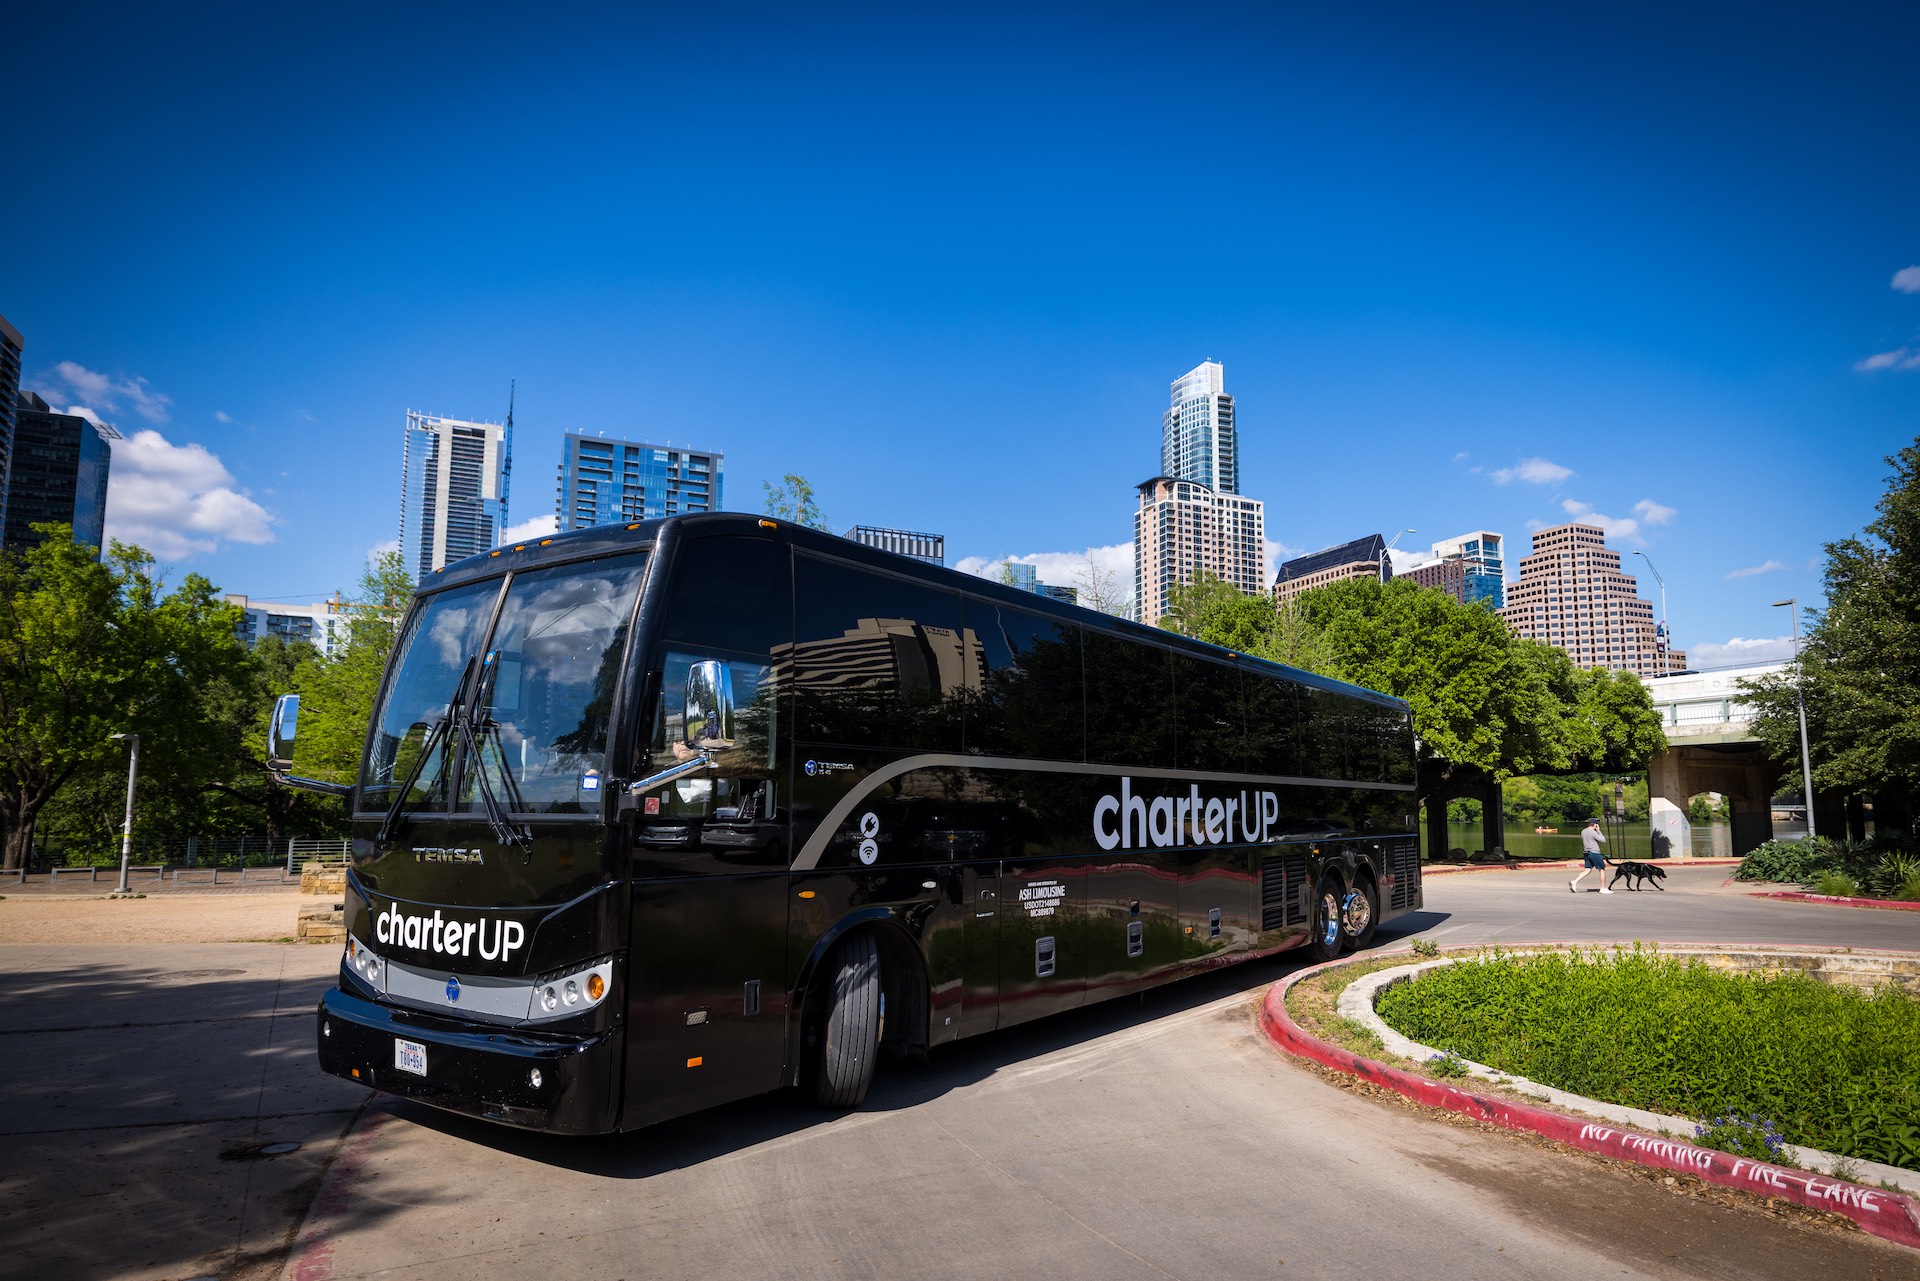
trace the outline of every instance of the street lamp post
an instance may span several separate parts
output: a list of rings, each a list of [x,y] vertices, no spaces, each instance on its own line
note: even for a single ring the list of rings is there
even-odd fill
[[[1378,565],[1380,581],[1385,582],[1390,579],[1390,552],[1401,536],[1408,533],[1418,533],[1415,529],[1407,528],[1399,531],[1385,545],[1381,553]]]
[[[1644,560],[1655,577],[1661,593],[1661,625],[1665,638],[1665,645],[1660,652],[1662,669],[1660,674],[1665,675],[1668,665],[1666,656],[1673,650],[1673,632],[1667,610],[1667,599],[1663,577],[1643,550],[1634,552]]]
[[[130,859],[131,837],[136,789],[139,752],[139,735],[135,733],[115,733],[109,737],[113,740],[127,740],[130,744],[129,769],[122,843],[119,881],[116,893],[123,894],[130,892],[128,879]]]
[[[1790,598],[1773,603],[1773,607],[1787,607],[1792,615],[1796,677],[1796,691],[1803,772],[1803,788],[1808,840],[1817,836],[1810,766],[1810,755],[1804,698],[1804,670],[1800,660],[1800,636],[1798,622],[1797,598]]]

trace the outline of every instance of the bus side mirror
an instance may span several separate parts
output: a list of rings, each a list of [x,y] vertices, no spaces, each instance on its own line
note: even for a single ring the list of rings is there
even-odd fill
[[[271,715],[267,732],[266,754],[268,769],[282,771],[291,768],[293,748],[296,736],[299,705],[299,694],[287,694],[278,698]]]
[[[691,664],[686,680],[684,725],[685,745],[698,753],[734,745],[735,706],[729,665],[723,661],[709,660]]]

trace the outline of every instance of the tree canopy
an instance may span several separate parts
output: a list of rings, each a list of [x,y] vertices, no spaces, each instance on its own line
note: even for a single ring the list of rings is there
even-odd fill
[[[771,482],[762,482],[765,493],[765,514],[807,527],[825,530],[829,528],[826,517],[819,506],[812,486],[806,478],[798,474],[786,473],[778,486]]]
[[[1456,770],[1478,771],[1497,777],[1561,771],[1616,771],[1637,767],[1667,745],[1648,691],[1632,673],[1580,669],[1558,648],[1517,637],[1493,611],[1405,581],[1354,579],[1307,591],[1278,607],[1264,597],[1248,596],[1217,578],[1205,578],[1173,592],[1172,610],[1160,625],[1208,641],[1394,695],[1410,703],[1423,765],[1441,786]]]
[[[1920,787],[1920,439],[1885,460],[1892,470],[1874,518],[1859,535],[1825,545],[1825,611],[1807,610],[1808,630],[1800,653],[1784,674],[1746,683],[1757,712],[1754,727],[1774,759],[1797,768],[1800,756],[1797,686],[1804,684],[1811,760],[1816,790],[1873,795],[1896,793],[1910,798]]]

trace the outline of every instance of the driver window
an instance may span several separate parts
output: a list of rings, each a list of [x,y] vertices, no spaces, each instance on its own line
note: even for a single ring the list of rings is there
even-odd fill
[[[658,679],[647,773],[666,770],[704,754],[713,762],[713,768],[666,784],[642,800],[642,817],[657,819],[697,819],[730,822],[769,821],[773,816],[779,696],[772,668],[767,664],[737,660],[717,660],[681,651],[667,652]],[[695,676],[697,667],[718,662],[730,684],[734,710],[731,726],[719,714],[712,681]]]

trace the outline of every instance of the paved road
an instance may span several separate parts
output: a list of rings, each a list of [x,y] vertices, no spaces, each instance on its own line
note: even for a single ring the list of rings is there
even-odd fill
[[[775,1095],[610,1140],[560,1141],[504,1131],[382,1098],[355,1130],[356,1172],[322,1251],[306,1254],[302,1281],[376,1274],[413,1279],[544,1273],[572,1278],[903,1277],[1187,1278],[1411,1276],[1430,1278],[1920,1277],[1920,1255],[1878,1242],[1679,1197],[1605,1166],[1348,1094],[1273,1052],[1252,1024],[1256,998],[1292,965],[1276,959],[941,1050],[928,1068],[889,1073],[859,1112],[831,1117]],[[1554,872],[1486,873],[1432,879],[1426,913],[1399,928],[1452,943],[1572,939],[1763,941],[1920,949],[1920,915],[1755,901],[1723,886],[1724,869],[1685,869],[1663,894],[1569,895]]]
[[[319,1074],[312,1067],[313,1005],[338,971],[337,948],[262,944],[88,947],[0,945],[0,1051],[8,1070],[0,1121],[0,1277],[121,1278],[247,1277],[278,1275],[288,1239],[311,1203],[323,1166],[364,1101],[364,1091]],[[291,1154],[257,1161],[231,1158],[274,1141],[303,1145]]]

